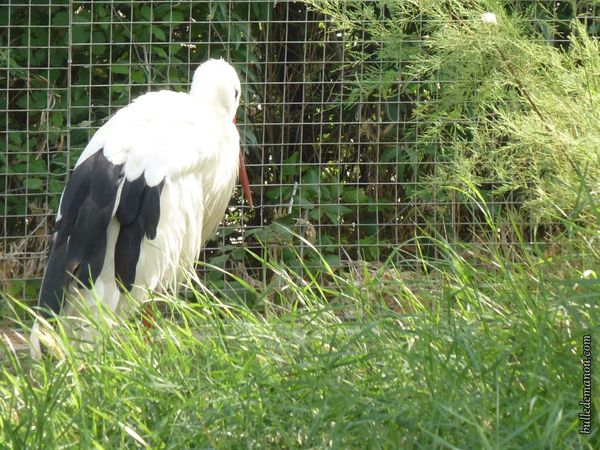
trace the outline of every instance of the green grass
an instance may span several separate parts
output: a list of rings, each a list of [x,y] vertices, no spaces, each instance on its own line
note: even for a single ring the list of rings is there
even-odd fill
[[[443,256],[437,263],[424,263],[416,272],[405,272],[388,264],[379,267],[359,266],[338,277],[325,263],[318,276],[306,268],[302,279],[289,270],[263,261],[280,279],[277,290],[256,293],[261,299],[251,308],[219,292],[193,291],[194,302],[171,298],[160,299],[155,329],[146,334],[136,318],[111,330],[97,323],[103,337],[94,351],[66,347],[65,358],[37,361],[3,348],[0,381],[0,448],[111,448],[134,447],[167,448],[489,448],[597,448],[600,422],[595,412],[592,437],[578,435],[581,388],[581,339],[586,332],[598,337],[600,285],[595,278],[580,279],[583,271],[598,264],[596,238],[582,235],[575,240],[588,248],[544,258],[525,246],[508,258],[500,247],[487,246],[476,253],[432,239]],[[600,411],[599,395],[595,396],[594,411]]]

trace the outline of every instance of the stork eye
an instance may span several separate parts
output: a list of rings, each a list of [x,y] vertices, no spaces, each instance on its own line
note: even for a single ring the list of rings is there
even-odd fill
[[[236,87],[235,89],[235,99],[237,100],[239,97],[239,91]]]

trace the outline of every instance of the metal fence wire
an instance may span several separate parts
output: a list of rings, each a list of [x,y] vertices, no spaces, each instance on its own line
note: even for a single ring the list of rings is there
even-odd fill
[[[341,268],[359,259],[376,265],[390,257],[407,262],[413,256],[427,254],[427,248],[417,246],[415,238],[428,230],[448,239],[477,244],[484,238],[476,230],[486,222],[475,206],[432,190],[429,179],[444,163],[438,146],[420,134],[428,119],[413,115],[414,104],[424,100],[418,79],[413,97],[394,92],[387,96],[355,88],[363,75],[382,72],[380,60],[366,58],[356,65],[353,53],[368,54],[384,43],[375,41],[370,31],[392,2],[372,2],[372,12],[359,21],[361,32],[341,33],[331,19],[304,2],[246,0],[228,1],[29,1],[7,0],[0,7],[0,288],[20,298],[35,299],[45,261],[48,241],[62,189],[77,158],[94,132],[116,111],[144,92],[162,89],[187,90],[194,69],[207,58],[225,58],[233,64],[242,78],[243,98],[238,117],[256,208],[250,211],[237,191],[217,236],[209,242],[200,259],[250,279],[261,279],[259,264],[245,253],[247,247],[276,260],[292,259],[298,255],[315,264],[320,263],[307,244],[273,224],[282,223],[314,244],[332,266]],[[582,14],[598,19],[594,2],[542,2],[546,12],[542,19],[556,45],[566,38],[569,19]],[[517,202],[512,194],[487,199],[498,208]],[[219,271],[203,269],[204,276],[217,283],[223,276]],[[425,41],[416,19],[414,36]],[[454,82],[440,77],[439,84]]]

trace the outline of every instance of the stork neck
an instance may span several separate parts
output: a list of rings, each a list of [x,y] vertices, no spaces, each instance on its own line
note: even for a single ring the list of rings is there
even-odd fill
[[[230,112],[227,106],[220,97],[213,95],[207,94],[203,92],[199,92],[192,89],[190,94],[199,104],[208,105],[212,105],[212,108],[216,116],[223,119],[223,120],[232,121],[236,111]]]

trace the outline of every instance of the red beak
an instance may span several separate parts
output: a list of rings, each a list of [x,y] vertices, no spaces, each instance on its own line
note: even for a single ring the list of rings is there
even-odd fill
[[[239,164],[239,173],[240,183],[243,190],[243,194],[250,208],[253,208],[253,203],[249,180],[244,161],[244,154],[242,149],[240,147]],[[234,124],[238,122],[235,117],[234,119]]]
[[[243,150],[240,147],[239,167],[239,171],[240,183],[242,186],[244,196],[250,208],[253,208],[252,193],[251,195],[249,180],[247,172],[245,167]]]

